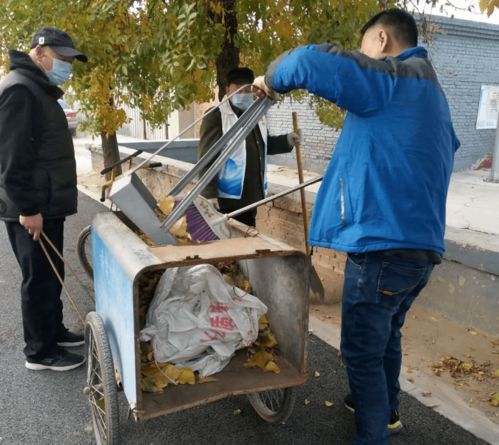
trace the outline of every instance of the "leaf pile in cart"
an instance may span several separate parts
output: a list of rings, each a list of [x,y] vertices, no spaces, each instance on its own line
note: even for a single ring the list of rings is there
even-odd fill
[[[161,392],[169,385],[187,384],[192,385],[196,383],[196,378],[194,372],[189,368],[178,368],[173,365],[168,363],[160,364],[156,362],[142,363],[142,389],[146,392]]]
[[[164,271],[165,270],[157,270],[155,271],[149,271],[142,274],[141,275],[138,281],[139,309],[139,324],[141,330],[145,324],[146,317],[147,311],[151,302],[153,298],[156,287]]]
[[[176,237],[180,245],[188,244],[192,244],[192,240],[190,235],[187,231],[187,220],[185,215],[177,220],[170,230],[171,234]],[[168,196],[157,202],[157,205],[154,212],[162,223],[172,211],[175,204],[175,198]],[[137,234],[148,246],[154,246],[155,244],[145,233],[138,229]]]
[[[239,264],[236,262],[229,263],[231,264],[219,263],[217,266],[218,269],[223,276],[226,283],[232,286],[235,286],[244,291],[250,293],[254,295],[251,284],[244,274],[240,268]]]
[[[141,372],[142,376],[142,388],[144,392],[161,392],[169,385],[187,384],[192,385],[198,383],[209,383],[218,380],[212,377],[201,377],[194,372],[191,368],[180,368],[170,363],[159,363],[155,361],[152,345],[148,342],[141,342],[142,358]]]
[[[249,357],[244,364],[244,367],[249,368],[257,367],[261,369],[265,372],[273,372],[277,374],[280,374],[280,369],[276,362],[275,354],[278,343],[275,336],[271,330],[267,317],[264,314],[259,321],[259,334],[257,339],[252,346],[248,347]]]

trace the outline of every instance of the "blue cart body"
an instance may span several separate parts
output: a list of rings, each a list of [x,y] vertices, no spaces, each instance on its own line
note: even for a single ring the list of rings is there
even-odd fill
[[[249,233],[247,227],[231,221],[232,238],[199,245],[149,247],[124,223],[112,212],[97,214],[92,225],[92,251],[96,310],[102,319],[111,348],[114,365],[132,412],[136,420],[154,417],[234,395],[251,393],[305,384],[306,379],[306,338],[308,334],[308,258],[300,251],[264,236],[255,231]],[[242,367],[243,356],[234,358],[229,366],[217,376],[217,383],[168,387],[162,394],[143,393],[141,386],[141,356],[139,336],[139,280],[144,273],[168,268],[206,263],[228,262],[237,261],[252,284],[255,293],[269,308],[268,318],[279,342],[281,354],[280,361],[281,373],[276,375]]]

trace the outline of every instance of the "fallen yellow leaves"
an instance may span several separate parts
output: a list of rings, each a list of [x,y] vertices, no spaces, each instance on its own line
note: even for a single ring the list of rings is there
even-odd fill
[[[477,381],[483,381],[488,375],[488,370],[492,364],[489,361],[481,364],[476,363],[471,357],[466,361],[461,360],[451,356],[446,356],[441,359],[439,363],[433,365],[433,372],[439,377],[444,370],[448,370],[451,376],[456,379],[468,376]]]
[[[320,377],[320,373],[317,371],[314,372],[314,377]]]
[[[160,364],[156,362],[143,363],[141,371],[143,378],[143,391],[148,392],[161,392],[170,384],[178,385],[179,384],[187,384],[192,385],[196,383],[196,379],[193,371],[189,368],[178,368],[169,363]]]
[[[244,364],[244,368],[252,368],[257,367],[261,369],[265,372],[273,372],[277,374],[280,374],[280,369],[273,359],[273,355],[271,353],[264,351],[258,351],[253,354]]]
[[[332,407],[333,406],[333,402],[332,402],[328,400],[327,399],[324,403],[324,405],[328,408]]]
[[[474,336],[478,336],[478,332],[476,331],[472,328],[467,328],[467,332],[471,335]]]
[[[192,244],[192,240],[189,233],[187,231],[187,220],[185,216],[175,222],[174,224],[170,229],[170,233],[177,238],[180,245],[188,244]],[[162,223],[172,211],[175,205],[175,198],[168,196],[158,201],[153,211]],[[136,233],[143,242],[150,246],[154,246],[155,244],[145,233],[137,229]]]
[[[264,314],[259,320],[259,332],[258,337],[254,344],[248,349],[250,356],[244,364],[244,367],[249,368],[257,367],[261,369],[265,372],[272,372],[276,374],[280,374],[280,369],[275,360],[274,351],[278,344],[276,339],[270,328],[269,322],[267,317]]]
[[[491,396],[489,400],[491,406],[492,405],[494,407],[499,407],[499,392],[495,392],[491,394]]]
[[[237,262],[234,262],[229,264],[221,263],[216,266],[222,274],[226,283],[232,286],[235,286],[239,288],[248,293],[252,293],[252,289],[251,285],[249,281],[245,276],[239,266]]]
[[[159,208],[164,215],[169,215],[172,211],[175,204],[175,200],[173,197],[169,196],[162,199],[157,203],[158,208]]]

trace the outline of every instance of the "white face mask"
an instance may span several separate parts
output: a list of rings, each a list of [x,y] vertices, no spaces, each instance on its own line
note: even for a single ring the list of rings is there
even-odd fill
[[[246,110],[254,101],[255,97],[253,93],[236,93],[231,97],[231,101],[233,105],[242,110]]]

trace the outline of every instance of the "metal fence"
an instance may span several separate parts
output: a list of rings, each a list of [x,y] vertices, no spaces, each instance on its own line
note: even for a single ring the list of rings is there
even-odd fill
[[[116,132],[121,135],[128,136],[140,139],[155,140],[164,140],[169,138],[168,129],[168,124],[166,121],[164,125],[154,129],[141,118],[139,110],[125,106],[124,108],[128,119],[126,123]]]

